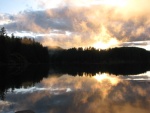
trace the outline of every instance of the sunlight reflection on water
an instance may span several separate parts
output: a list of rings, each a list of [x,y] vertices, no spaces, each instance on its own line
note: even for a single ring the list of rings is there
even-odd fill
[[[105,80],[109,80],[110,81],[112,85],[117,85],[115,84],[119,83],[120,80],[119,77],[115,76],[116,75],[112,75],[110,76],[109,74],[105,73],[101,74],[97,74],[92,78],[94,78],[98,81],[101,82]]]
[[[34,87],[26,88],[18,88],[20,89],[15,88],[12,93],[9,91],[6,96],[6,101],[0,101],[0,113],[8,113],[11,111],[16,111],[28,109],[35,111],[37,113],[80,113],[86,112],[91,113],[127,113],[131,112],[142,113],[149,113],[150,109],[150,82],[148,81],[150,77],[150,72],[134,76],[128,75],[130,76],[120,76],[110,75],[106,73],[98,73],[93,77],[89,75],[83,76],[71,76],[67,74],[60,76],[49,76],[48,78],[44,78],[40,83],[36,83]]]
[[[139,75],[134,75],[122,76],[122,79],[127,80],[137,80],[146,81],[150,81],[150,71],[145,72],[147,73],[137,74]]]

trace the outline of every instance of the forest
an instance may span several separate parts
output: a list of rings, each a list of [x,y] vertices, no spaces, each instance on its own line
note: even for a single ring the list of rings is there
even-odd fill
[[[150,52],[144,49],[135,47],[119,47],[106,49],[104,50],[96,49],[92,47],[85,48],[79,47],[81,48],[59,49],[48,49],[48,47],[44,47],[38,42],[37,42],[33,39],[25,37],[23,38],[19,37],[15,37],[12,33],[12,35],[8,37],[5,29],[3,26],[0,31],[0,65],[5,65],[28,64],[38,64],[42,63],[57,64],[122,64],[141,63],[145,63],[149,64],[150,62]]]
[[[54,53],[55,54],[50,54],[50,63],[57,64],[111,64],[123,64],[140,63],[149,64],[150,62],[150,52],[144,49],[135,47],[121,47],[111,48],[103,50],[96,49],[92,47],[88,47],[90,48],[84,48],[86,49],[80,48],[73,48],[64,50],[60,50]]]
[[[33,41],[35,40],[30,38],[24,37],[25,38],[18,37],[16,37],[12,34],[11,36],[7,36],[5,28],[3,27],[0,32],[0,65],[21,65],[37,63],[48,63],[49,57],[48,51],[47,47],[43,47],[40,43]]]

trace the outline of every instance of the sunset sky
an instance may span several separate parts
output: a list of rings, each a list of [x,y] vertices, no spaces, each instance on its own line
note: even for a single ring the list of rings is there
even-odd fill
[[[5,27],[8,34],[14,33],[15,36],[26,36],[31,37],[36,39],[34,40],[41,42],[45,46],[59,46],[63,48],[80,47],[86,47],[93,46],[97,48],[105,49],[111,47],[125,46],[129,47],[131,46],[142,47],[146,49],[150,50],[150,0],[1,0],[0,5],[0,27]]]

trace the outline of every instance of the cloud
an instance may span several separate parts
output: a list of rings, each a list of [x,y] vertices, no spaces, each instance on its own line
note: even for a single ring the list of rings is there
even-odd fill
[[[100,0],[99,1],[93,0],[80,0],[82,1],[77,0],[73,1],[69,0],[56,0],[56,2],[46,0],[42,1],[37,0],[39,4],[39,8],[40,6],[46,9],[39,11],[26,11],[22,12],[17,15],[13,16],[15,18],[12,23],[5,24],[7,29],[13,31],[28,31],[37,33],[48,34],[50,35],[39,37],[37,35],[37,40],[42,40],[43,45],[56,45],[64,47],[64,48],[73,47],[73,46],[77,47],[84,46],[82,47],[91,46],[98,42],[103,43],[108,45],[106,46],[112,46],[111,44],[107,44],[113,39],[117,41],[113,46],[115,46],[126,41],[138,41],[149,40],[150,34],[150,21],[149,16],[150,10],[148,5],[150,1],[146,0],[121,0],[124,2],[119,2],[118,0],[114,1]],[[53,35],[50,34],[56,30],[63,32],[63,34]],[[55,7],[48,6],[51,2]],[[67,36],[66,32],[70,32],[72,34]],[[125,2],[126,4],[122,5],[120,4]]]
[[[137,47],[144,48],[148,50],[150,50],[150,41],[133,41],[129,42],[125,42],[120,45],[120,46],[127,47]]]
[[[7,14],[0,14],[0,26],[4,24],[8,24],[11,23],[14,19],[15,18],[11,15]]]

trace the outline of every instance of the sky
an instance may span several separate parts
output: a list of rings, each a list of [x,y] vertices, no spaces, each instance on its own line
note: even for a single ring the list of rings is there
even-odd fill
[[[150,50],[150,6],[149,8],[150,0],[5,0],[1,0],[0,5],[0,27],[5,27],[8,34],[14,33],[15,36],[25,36],[29,37],[34,38],[45,46],[58,46],[63,48],[80,47],[87,47],[92,46],[96,48],[104,49],[123,46],[128,47],[132,46],[146,48],[144,49]]]

